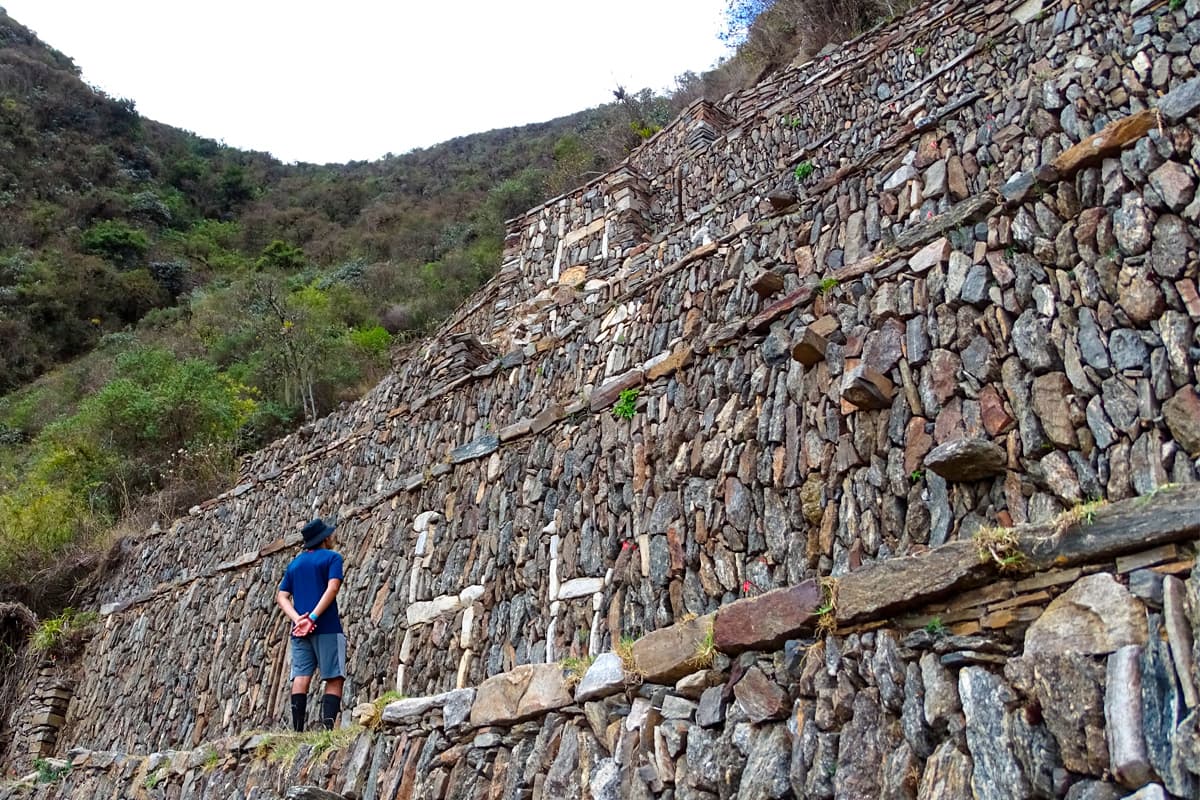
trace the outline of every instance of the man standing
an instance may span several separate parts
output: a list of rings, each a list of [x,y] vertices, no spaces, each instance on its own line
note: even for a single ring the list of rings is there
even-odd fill
[[[304,551],[288,565],[276,596],[277,603],[293,624],[291,635],[291,706],[294,731],[302,731],[306,717],[307,695],[313,673],[318,667],[325,682],[321,719],[326,729],[333,729],[339,714],[344,683],[346,641],[340,621],[335,599],[343,580],[343,557],[332,549],[334,528],[318,518],[306,524],[302,530]]]

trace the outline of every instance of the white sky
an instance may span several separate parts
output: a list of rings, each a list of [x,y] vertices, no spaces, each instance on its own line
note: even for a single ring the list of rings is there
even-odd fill
[[[284,161],[333,162],[372,160],[475,132],[547,120],[608,102],[618,82],[630,89],[671,87],[678,73],[708,69],[726,52],[717,37],[726,0],[536,0],[431,2],[355,0],[319,3],[308,0],[212,0],[188,4],[175,0],[0,0],[9,15],[74,60],[86,80],[114,96],[133,98],[141,115],[241,148],[268,151]]]

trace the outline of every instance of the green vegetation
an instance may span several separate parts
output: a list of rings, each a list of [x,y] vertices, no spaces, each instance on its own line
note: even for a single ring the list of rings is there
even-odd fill
[[[715,644],[713,623],[710,621],[707,625],[704,638],[699,642],[695,653],[689,663],[697,669],[706,669],[712,666],[718,651]]]
[[[917,483],[924,479],[925,475],[925,470],[918,469],[911,472],[909,478],[911,483]]]
[[[34,769],[36,770],[38,783],[53,783],[58,781],[70,772],[71,767],[69,763],[57,763],[51,760],[40,758],[36,758],[33,762]]]
[[[36,652],[56,655],[79,644],[79,637],[99,618],[95,612],[78,612],[71,608],[66,608],[62,613],[55,617],[42,621],[32,636],[31,646]]]
[[[568,656],[564,658],[559,662],[563,672],[568,687],[572,689],[580,683],[590,667],[595,660],[594,656],[588,655],[581,657]]]
[[[1174,11],[1178,10],[1184,7],[1186,3],[1186,0],[1170,0],[1169,5],[1170,9]]]
[[[622,390],[617,401],[612,408],[613,416],[619,419],[631,419],[636,415],[639,390],[635,388]]]
[[[803,181],[812,175],[815,169],[814,165],[809,161],[805,160],[796,165],[793,172],[795,178],[799,181]]]
[[[939,616],[933,616],[930,620],[924,627],[925,631],[936,637],[944,636],[947,631],[947,627]]]
[[[919,58],[924,57],[927,51],[927,47],[918,45],[913,48],[913,54]]]
[[[818,284],[817,289],[818,293],[823,295],[831,292],[839,286],[839,279],[832,277],[828,277],[821,280]]]
[[[282,732],[269,734],[256,753],[270,761],[285,763],[293,762],[299,755],[302,748],[307,747],[309,760],[314,761],[329,752],[346,747],[365,730],[362,726],[354,725],[348,727],[298,733],[294,732]]]
[[[974,536],[979,558],[982,563],[991,562],[998,566],[1001,572],[1015,571],[1020,569],[1025,563],[1025,555],[1019,550],[1019,542],[1014,531],[1006,528],[982,528]]]

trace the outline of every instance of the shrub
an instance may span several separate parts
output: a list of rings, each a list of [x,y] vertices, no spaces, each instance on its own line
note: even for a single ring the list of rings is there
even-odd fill
[[[78,612],[68,606],[57,616],[43,620],[36,629],[31,639],[30,645],[36,652],[54,655],[71,655],[79,647],[81,637],[98,618],[96,612]]]
[[[105,220],[91,226],[82,236],[82,246],[84,251],[98,255],[120,266],[126,266],[143,257],[149,246],[149,241],[145,233],[119,220]]]
[[[274,269],[289,272],[299,271],[306,266],[307,260],[302,250],[277,238],[266,246],[255,263],[257,270]]]

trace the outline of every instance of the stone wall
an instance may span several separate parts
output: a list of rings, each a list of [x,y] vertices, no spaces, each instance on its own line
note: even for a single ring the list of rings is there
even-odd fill
[[[1026,560],[1017,566],[984,563],[956,543],[851,573],[825,592],[816,581],[732,602],[711,615],[674,624],[591,660],[521,665],[470,688],[355,708],[356,725],[331,736],[255,733],[220,738],[195,749],[140,755],[79,750],[0,790],[0,798],[110,797],[358,799],[389,798],[911,798],[1193,798],[1200,789],[1196,659],[1200,632],[1200,572],[1191,571],[1196,554],[1174,540],[1195,540],[1200,530],[1200,492],[1176,487],[1150,499],[1097,507],[1091,519],[1073,516],[1046,526],[1019,526],[1010,533]],[[886,611],[907,588],[917,613],[899,624]],[[961,590],[948,602],[933,599],[947,587]]]
[[[395,371],[365,398],[245,460],[240,484],[170,527],[134,541],[96,599],[106,616],[84,655],[57,748],[151,752],[280,724],[286,713],[286,628],[271,599],[303,520],[336,516],[349,574],[340,600],[352,642],[348,696],[356,702],[398,687],[417,696],[477,685],[514,667],[591,654],[747,597],[821,577],[839,577],[1002,525],[1043,522],[1088,500],[1149,496],[1166,483],[1196,483],[1200,449],[1195,164],[1199,1],[1177,8],[1108,2],[1047,6],[1027,3],[933,3],[813,63],[788,69],[752,91],[693,107],[611,174],[511,221],[502,271],[431,339],[398,353]],[[616,419],[608,410],[624,388],[640,390],[632,419]]]

